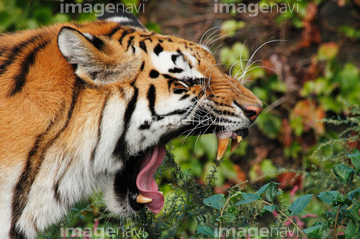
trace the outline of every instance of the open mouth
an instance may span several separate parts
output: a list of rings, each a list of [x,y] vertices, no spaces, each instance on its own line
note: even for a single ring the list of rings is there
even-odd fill
[[[166,154],[165,142],[160,142],[159,144],[149,149],[143,155],[139,157],[137,162],[128,162],[129,165],[126,165],[126,168],[132,168],[133,170],[124,169],[121,177],[123,177],[125,172],[130,178],[128,188],[128,197],[131,207],[135,210],[140,210],[144,206],[157,215],[163,207],[164,203],[164,197],[161,191],[159,191],[158,186],[154,178],[154,174],[164,161]],[[238,130],[234,132],[224,132],[226,131],[215,133],[219,140],[218,141],[218,148],[217,159],[220,160],[223,156],[227,148],[231,138],[232,139],[231,146],[232,153],[238,146],[241,140],[247,137],[249,133],[248,129],[243,130]]]

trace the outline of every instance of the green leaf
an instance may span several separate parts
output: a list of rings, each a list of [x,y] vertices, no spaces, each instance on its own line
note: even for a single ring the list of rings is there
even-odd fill
[[[354,176],[355,170],[343,164],[338,164],[333,167],[333,171],[335,175],[339,181],[340,182],[346,185],[352,181]]]
[[[356,173],[360,173],[360,153],[358,149],[354,149],[353,154],[348,155],[348,156],[351,160],[351,161],[354,166],[356,170]]]
[[[201,225],[197,227],[197,229],[196,233],[199,234],[206,236],[210,236],[215,237],[214,229],[208,226]]]
[[[303,196],[302,196],[296,200],[295,201],[289,208],[290,214],[292,216],[299,214],[300,212],[304,210],[311,200],[313,196],[313,194],[308,194]]]
[[[323,202],[328,204],[332,204],[338,200],[338,199],[342,198],[342,194],[338,191],[328,191],[326,192],[320,192],[320,193],[317,197],[323,201]]]
[[[360,188],[358,188],[348,193],[347,196],[350,200],[358,200],[356,199],[360,198]]]
[[[206,205],[214,208],[220,210],[223,208],[226,201],[224,195],[222,194],[217,194],[210,197],[203,200],[203,201]]]
[[[277,184],[276,184],[272,182],[271,182],[269,186],[267,187],[266,192],[266,196],[267,200],[271,201],[272,202],[276,196],[277,196],[282,193],[282,191],[278,191]]]
[[[270,212],[271,213],[276,209],[276,205],[272,204],[274,205],[268,205],[262,208],[261,212],[262,216],[265,212]]]
[[[359,213],[358,211],[353,209],[353,208],[349,209],[345,211],[345,216],[355,222],[360,222],[360,218]]]
[[[313,226],[309,228],[304,229],[304,233],[307,234],[313,233],[318,230],[323,226],[321,225],[315,225],[317,226]]]
[[[263,194],[267,188],[270,184],[269,182],[268,184],[266,184],[259,189],[256,193],[257,195],[261,196],[262,192]]]
[[[345,239],[350,239],[354,238],[356,232],[359,230],[355,222],[350,222],[347,226],[344,233],[345,233]]]
[[[234,205],[240,205],[248,203],[261,199],[259,195],[250,193],[241,193],[241,196],[242,200],[241,200],[237,203]]]
[[[323,239],[328,238],[328,237],[330,233],[330,228],[324,225],[319,224],[311,227],[304,230],[304,233],[308,235],[310,237],[308,238]]]

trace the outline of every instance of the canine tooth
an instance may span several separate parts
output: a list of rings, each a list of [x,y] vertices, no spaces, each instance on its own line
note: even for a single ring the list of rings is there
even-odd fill
[[[242,136],[237,136],[237,142],[240,143],[242,139]]]
[[[136,201],[137,199],[137,203],[139,203],[143,204],[152,202],[152,199],[150,198],[148,198],[140,194],[138,195]]]
[[[239,142],[234,139],[232,139],[231,144],[231,153],[233,153],[237,148],[239,144]]]
[[[158,191],[159,193],[163,195],[163,192],[162,191]]]
[[[220,160],[223,156],[228,146],[230,138],[228,137],[219,137],[217,157],[217,160]]]

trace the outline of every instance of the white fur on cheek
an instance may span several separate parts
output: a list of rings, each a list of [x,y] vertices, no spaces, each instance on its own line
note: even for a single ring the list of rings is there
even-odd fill
[[[108,101],[104,110],[102,122],[100,130],[101,130],[101,134],[95,156],[94,167],[98,172],[103,171],[110,170],[109,173],[114,173],[118,171],[122,166],[122,161],[115,158],[113,154],[116,144],[123,130],[124,124],[123,126],[124,109],[126,108],[126,104],[119,94],[112,96]]]
[[[182,58],[177,52],[173,52],[161,51],[158,56],[153,52],[150,53],[150,57],[153,64],[156,70],[163,74],[169,74],[169,71],[171,69],[175,68],[179,68],[183,70],[182,72],[178,73],[170,73],[170,74],[174,74],[178,79],[195,78],[201,78],[205,77],[195,68],[197,67],[190,68],[189,63],[183,60],[183,56]],[[190,54],[186,54],[188,58],[192,61],[190,65],[195,66],[196,59]],[[175,62],[176,64],[173,63],[172,58],[171,60],[172,55],[179,55],[179,56]]]

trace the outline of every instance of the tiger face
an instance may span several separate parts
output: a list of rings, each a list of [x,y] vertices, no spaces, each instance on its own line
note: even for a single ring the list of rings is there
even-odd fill
[[[164,36],[147,30],[131,14],[123,13],[119,15],[105,14],[95,23],[58,25],[34,31],[30,31],[0,36],[0,116],[0,134],[0,176],[5,179],[0,181],[0,210],[6,213],[0,220],[0,236],[15,238],[21,237],[32,238],[62,217],[73,204],[90,195],[93,190],[99,187],[103,189],[105,202],[111,211],[119,215],[129,215],[145,206],[156,214],[163,208],[164,198],[153,178],[154,173],[164,160],[166,152],[165,144],[173,138],[182,135],[216,134],[219,139],[218,159],[222,156],[231,138],[233,147],[237,147],[240,139],[248,135],[248,129],[263,109],[261,102],[254,94],[233,78],[221,72],[209,50],[198,44],[171,36]]]

